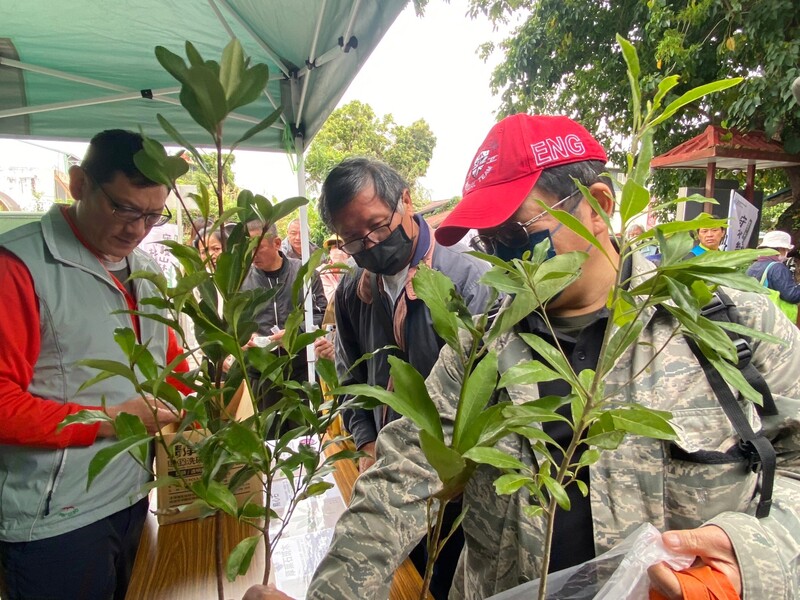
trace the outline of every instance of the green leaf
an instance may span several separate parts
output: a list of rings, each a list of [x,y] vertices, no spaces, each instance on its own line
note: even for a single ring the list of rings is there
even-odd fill
[[[582,480],[578,479],[576,479],[574,483],[575,483],[583,497],[587,496],[589,491],[588,487]]]
[[[410,419],[415,425],[438,439],[443,440],[443,435],[438,412],[426,391],[424,396],[420,399],[411,399],[407,396],[381,389],[371,385],[357,384],[340,387],[332,392],[336,394],[350,394],[356,396],[365,396],[369,398],[373,398],[390,407],[398,413]]]
[[[157,60],[166,71],[182,84],[186,82],[187,74],[187,67],[185,61],[178,55],[161,46],[156,46],[155,53]]]
[[[228,487],[217,481],[211,480],[201,497],[212,507],[219,509],[232,516],[236,516],[238,511],[237,501],[234,495]]]
[[[453,447],[459,452],[466,450],[462,443],[464,433],[478,416],[484,411],[494,391],[497,380],[497,355],[495,351],[489,351],[480,361],[469,375],[463,385],[463,389],[456,415],[453,434]]]
[[[125,364],[115,361],[100,359],[84,359],[77,364],[87,366],[104,372],[84,382],[80,387],[78,391],[82,391],[94,384],[107,378],[112,375],[116,375],[122,377],[136,386],[137,378],[134,372]]]
[[[436,333],[445,341],[450,348],[460,351],[461,347],[458,336],[459,321],[456,315],[448,309],[448,303],[455,290],[452,280],[442,272],[421,265],[412,281],[414,291],[429,309]]]
[[[126,455],[130,451],[135,451],[139,446],[143,446],[147,447],[152,439],[150,435],[138,435],[117,442],[98,451],[94,456],[90,462],[88,470],[87,492],[97,476],[101,474],[103,470],[122,456]]]
[[[260,534],[246,538],[237,544],[231,552],[226,563],[226,574],[228,581],[233,582],[238,576],[246,574],[258,545],[262,538]]]
[[[589,436],[583,440],[584,444],[602,449],[611,450],[617,449],[625,436],[625,431],[613,430],[615,431],[608,431]]]
[[[603,375],[609,372],[616,362],[623,354],[639,337],[644,325],[642,321],[632,321],[618,329],[611,336],[602,357],[602,363],[598,365],[598,371]]]
[[[712,365],[718,370],[727,383],[733,387],[748,400],[760,406],[763,405],[763,398],[761,394],[751,386],[738,368],[727,361],[719,359],[715,357],[707,356]]]
[[[533,482],[532,478],[527,476],[516,473],[508,473],[501,476],[494,481],[495,490],[498,495],[507,495],[515,493],[524,486]]]
[[[627,210],[621,207],[621,213],[626,224],[629,219],[645,211],[650,199],[649,193],[645,187],[650,176],[650,166],[653,156],[653,128],[648,128],[642,135],[640,142],[638,155],[636,158],[636,165],[631,178],[640,186],[647,196],[647,201],[643,207],[641,204],[641,194],[638,189],[634,193],[631,199],[633,201],[627,206]],[[623,190],[623,206],[626,204],[624,199],[625,195]]]
[[[589,449],[583,452],[577,464],[579,467],[588,466],[596,463],[600,458],[600,454],[599,450],[595,449]]]
[[[509,455],[495,448],[479,447],[475,447],[462,454],[464,458],[480,464],[485,464],[493,466],[499,469],[516,469],[524,471],[529,470],[529,467],[516,458]]]
[[[677,85],[680,79],[680,75],[670,75],[660,80],[658,84],[658,90],[653,99],[653,110],[658,110],[661,106],[663,100],[667,93]]]
[[[636,182],[633,178],[629,178],[623,186],[622,197],[620,209],[622,220],[626,222],[646,209],[650,199],[649,191],[643,185]]]
[[[255,135],[268,128],[279,118],[282,112],[282,108],[279,107],[264,119],[249,129],[231,146],[231,150],[235,149],[242,143]]]
[[[447,446],[440,440],[430,435],[426,431],[422,430],[419,437],[422,450],[428,462],[436,471],[441,481],[446,483],[459,475],[466,467],[466,463],[459,453]]]
[[[100,422],[110,422],[114,420],[102,410],[81,410],[79,412],[66,416],[62,422],[58,425],[57,430],[59,432],[65,427],[72,424],[92,424]]]
[[[122,349],[125,353],[126,357],[130,359],[136,345],[136,338],[132,329],[125,327],[127,328],[118,328],[114,330],[114,340]]]
[[[232,38],[223,50],[222,57],[220,64],[220,72],[219,79],[226,96],[227,100],[231,99],[240,84],[242,73],[244,69],[244,59],[242,47],[238,39]]]
[[[587,241],[600,251],[605,256],[611,260],[602,244],[586,226],[578,219],[567,211],[556,209],[555,210],[545,203],[539,200],[538,204],[556,220]]]
[[[196,122],[213,136],[217,136],[217,127],[227,115],[227,103],[224,91],[216,73],[209,66],[191,66],[187,72],[186,83],[182,86],[179,98],[181,103]]]
[[[665,121],[677,112],[680,108],[697,100],[708,94],[724,90],[737,85],[743,81],[742,77],[716,81],[711,83],[699,86],[685,93],[666,107],[661,115],[652,121],[650,125],[653,127]]]
[[[533,334],[523,333],[519,336],[544,360],[566,381],[572,385],[577,383],[575,375],[567,360],[561,352],[539,336]]]
[[[233,92],[228,101],[229,110],[233,111],[237,108],[251,103],[258,99],[265,90],[269,76],[269,71],[266,64],[259,63],[241,73],[241,80],[239,84]]]
[[[622,431],[655,439],[674,440],[677,436],[668,421],[658,412],[639,405],[625,409],[612,409],[607,412],[610,416],[615,428]]]
[[[557,372],[551,369],[538,360],[529,360],[515,365],[506,370],[501,377],[497,387],[502,388],[517,385],[531,385],[560,379],[561,377]]]
[[[550,476],[540,473],[539,478],[560,507],[565,510],[570,510],[571,504],[567,493],[563,486]]]

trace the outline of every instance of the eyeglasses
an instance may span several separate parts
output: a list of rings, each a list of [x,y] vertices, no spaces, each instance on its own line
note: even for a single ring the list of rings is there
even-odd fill
[[[498,243],[510,248],[519,248],[525,246],[529,240],[529,234],[526,228],[535,223],[549,213],[545,211],[536,215],[529,220],[523,223],[514,221],[502,224],[493,234],[480,234],[473,237],[470,241],[470,246],[475,250],[487,254],[495,254]],[[580,190],[575,190],[572,193],[553,204],[550,208],[555,209],[580,192]]]
[[[146,229],[147,228],[157,227],[165,224],[172,218],[172,214],[166,206],[163,213],[153,212],[145,212],[116,202],[100,183],[95,182],[112,207],[112,212],[116,218],[127,223],[134,223],[143,218]]]
[[[385,240],[392,232],[390,225],[397,210],[397,206],[401,203],[399,198],[386,224],[380,226],[370,231],[367,235],[362,238],[347,242],[340,245],[340,249],[351,256],[359,253],[367,249],[367,242],[377,244]]]

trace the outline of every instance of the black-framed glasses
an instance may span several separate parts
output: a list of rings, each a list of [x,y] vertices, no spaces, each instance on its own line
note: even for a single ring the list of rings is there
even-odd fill
[[[364,237],[341,244],[340,249],[351,256],[359,253],[367,249],[367,242],[377,244],[387,239],[392,232],[391,225],[401,199],[398,199],[386,224],[380,226],[372,230]]]
[[[118,219],[127,223],[133,223],[143,219],[146,228],[158,227],[167,223],[172,218],[172,214],[165,205],[164,212],[144,212],[138,209],[116,202],[100,183],[95,182],[98,187],[108,201],[112,208],[112,213]]]
[[[525,246],[529,241],[529,234],[527,228],[542,218],[549,213],[545,211],[536,215],[529,220],[523,223],[515,221],[504,223],[491,234],[480,234],[473,237],[470,241],[470,246],[475,250],[487,254],[495,254],[498,243],[510,248],[519,248]],[[580,192],[579,188],[567,196],[554,203],[550,208],[555,209]]]

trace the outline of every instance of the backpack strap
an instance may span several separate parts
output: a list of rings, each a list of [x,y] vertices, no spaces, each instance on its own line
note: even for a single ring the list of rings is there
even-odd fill
[[[697,359],[722,408],[740,439],[739,446],[749,461],[749,468],[754,472],[761,472],[762,476],[759,502],[756,509],[756,518],[763,518],[769,515],[771,506],[777,460],[774,448],[763,432],[754,432],[741,406],[722,376],[704,355],[694,340],[687,337],[687,342]],[[756,406],[760,415],[776,415],[777,411],[774,400],[764,379],[751,363],[752,353],[749,341],[745,337],[725,330],[733,341],[739,357],[737,366],[750,384],[758,391],[762,393],[763,407]],[[723,291],[717,290],[711,303],[702,309],[701,314],[711,320],[722,322],[738,322],[738,312],[733,302]]]
[[[778,412],[769,387],[761,374],[752,363],[752,350],[749,337],[727,330],[724,330],[733,342],[738,354],[738,361],[736,365],[749,384],[762,395],[763,405],[756,405],[759,416],[776,416]],[[728,295],[721,290],[717,288],[711,301],[701,309],[701,315],[713,321],[719,322],[740,323],[739,314],[736,305]]]

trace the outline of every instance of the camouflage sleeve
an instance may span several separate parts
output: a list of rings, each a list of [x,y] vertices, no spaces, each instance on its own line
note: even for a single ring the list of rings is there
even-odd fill
[[[350,505],[338,521],[330,547],[316,571],[305,598],[311,600],[329,600],[333,598],[387,598],[394,572],[411,550],[426,535],[426,501],[442,487],[438,477],[429,465],[419,445],[419,429],[408,419],[402,418],[389,424],[377,435],[377,462],[357,479]],[[426,382],[436,403],[441,406],[442,423],[447,435],[451,433],[460,384],[455,354],[446,346]]]
[[[789,600],[800,596],[800,377],[800,332],[777,308],[766,296],[731,294],[740,311],[742,323],[759,330],[768,332],[785,341],[785,346],[757,340],[753,341],[753,363],[767,381],[779,412],[778,416],[762,418],[762,428],[772,441],[778,457],[778,468],[770,515],[762,520],[743,513],[725,512],[712,519],[710,523],[721,527],[732,541],[742,576],[742,600],[751,600],[766,597]]]

